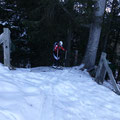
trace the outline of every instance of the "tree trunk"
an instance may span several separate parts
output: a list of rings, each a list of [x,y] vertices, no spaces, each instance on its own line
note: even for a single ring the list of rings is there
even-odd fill
[[[99,9],[95,11],[94,16],[94,20],[92,24],[91,23],[89,38],[87,47],[86,51],[83,61],[84,65],[85,63],[85,68],[89,69],[90,68],[94,66],[95,64],[97,51],[100,37],[102,27],[101,25],[103,21],[103,17],[105,9],[106,4],[106,0],[98,0],[95,6],[95,7]]]

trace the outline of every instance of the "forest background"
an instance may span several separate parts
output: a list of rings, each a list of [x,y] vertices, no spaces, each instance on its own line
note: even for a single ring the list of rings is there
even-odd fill
[[[8,27],[11,32],[11,62],[13,66],[20,67],[26,67],[30,63],[31,67],[42,66],[51,66],[53,63],[53,57],[52,55],[54,42],[59,41],[63,41],[64,45],[68,52],[68,53],[65,65],[68,66],[80,65],[84,60],[84,56],[87,54],[86,51],[89,39],[90,39],[90,30],[91,24],[93,24],[96,18],[94,14],[98,9],[96,6],[97,1],[93,0],[35,0],[29,0],[29,2],[24,0],[0,0],[0,33],[2,33],[4,27]],[[119,72],[120,62],[120,1],[116,0],[107,0],[105,3],[105,9],[104,13],[102,17],[102,22],[100,23],[101,31],[95,59],[95,64],[97,64],[100,58],[101,52],[106,52],[109,61],[110,61],[113,72],[117,69]],[[0,51],[0,61],[3,62],[3,50],[1,46]]]

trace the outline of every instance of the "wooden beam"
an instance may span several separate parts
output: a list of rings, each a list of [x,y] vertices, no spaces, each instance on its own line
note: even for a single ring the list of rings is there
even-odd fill
[[[120,90],[117,84],[116,83],[116,82],[113,75],[112,71],[108,65],[107,61],[108,60],[104,59],[104,62],[103,62],[105,66],[107,72],[111,81],[116,93],[120,95]]]
[[[10,37],[10,33],[11,33],[9,29],[8,28],[4,28],[3,36],[4,35],[3,37],[4,41],[3,47],[4,51],[4,65],[10,68],[10,41],[11,43]]]
[[[100,75],[102,68],[103,62],[103,58],[106,58],[106,53],[102,53],[99,64],[97,68],[95,79],[95,80],[98,84],[102,84],[102,83],[100,79]]]

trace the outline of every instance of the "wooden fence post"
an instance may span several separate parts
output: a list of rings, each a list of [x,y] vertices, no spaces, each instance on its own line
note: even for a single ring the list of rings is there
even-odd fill
[[[102,64],[102,66],[100,74],[100,80],[99,80],[102,85],[105,79],[106,74],[106,70],[104,64]]]
[[[102,84],[100,78],[100,74],[102,69],[103,63],[103,58],[106,58],[106,53],[102,53],[99,64],[97,68],[95,79],[95,80],[98,84]]]
[[[120,90],[117,84],[116,83],[115,79],[114,78],[112,71],[109,66],[108,63],[107,59],[106,58],[106,53],[102,53],[99,64],[97,68],[95,79],[95,81],[99,84],[103,84],[103,83],[105,79],[106,73],[108,73],[108,75],[112,83],[114,89],[114,93],[115,92],[120,95]]]
[[[120,90],[117,84],[116,83],[116,82],[113,75],[112,71],[108,65],[107,61],[106,60],[105,58],[104,60],[104,64],[107,71],[109,77],[111,81],[116,93],[120,95]]]
[[[3,39],[4,39],[3,43],[4,55],[4,65],[9,67],[10,69],[10,41],[11,43],[10,36],[10,30],[8,28],[4,28],[4,34],[3,32],[4,36]]]

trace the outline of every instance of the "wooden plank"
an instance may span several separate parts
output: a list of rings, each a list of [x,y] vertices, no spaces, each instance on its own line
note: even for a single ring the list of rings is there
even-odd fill
[[[4,34],[2,34],[4,33],[0,34],[0,44],[2,44],[4,42],[3,39]]]
[[[105,66],[106,70],[108,73],[109,77],[112,82],[112,84],[114,88],[116,93],[120,95],[120,90],[117,84],[116,83],[116,82],[113,75],[112,71],[108,65],[107,61],[104,57],[103,61],[105,62],[103,62]]]
[[[8,28],[4,28],[4,34],[3,32],[4,35],[3,40],[4,38],[4,43],[3,47],[4,51],[4,65],[9,67],[10,69],[10,41],[11,43],[10,36],[10,30]]]
[[[102,52],[102,53],[99,64],[97,68],[95,79],[95,80],[98,84],[102,84],[101,81],[100,75],[103,63],[103,59],[106,58],[106,53]]]
[[[103,63],[101,70],[100,77],[100,81],[103,85],[103,83],[105,79],[106,71],[106,69]]]

